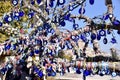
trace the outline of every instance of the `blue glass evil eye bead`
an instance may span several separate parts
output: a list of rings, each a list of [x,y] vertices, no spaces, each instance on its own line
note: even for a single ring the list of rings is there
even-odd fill
[[[75,36],[72,35],[71,38],[73,41],[75,38]]]
[[[100,40],[101,38],[101,37],[98,33],[97,35],[97,40]]]
[[[51,7],[55,6],[54,5],[53,1],[50,1],[49,6]]]
[[[7,70],[7,68],[2,68],[0,71],[0,72],[4,75]]]
[[[11,44],[10,43],[7,47],[8,51],[11,47]]]
[[[112,77],[116,77],[117,76],[116,72],[112,72]]]
[[[39,54],[39,50],[35,50],[35,53],[38,54]]]
[[[40,4],[41,2],[41,0],[37,0],[37,3]]]
[[[104,75],[100,70],[99,74],[100,76],[104,76]]]
[[[91,39],[94,40],[96,39],[96,34],[94,33],[91,34]]]
[[[85,9],[83,8],[84,9],[80,8],[79,10],[79,14],[84,14],[85,13]]]
[[[75,37],[76,40],[79,40],[79,36],[77,34]]]
[[[38,74],[39,77],[42,78],[44,76],[42,71],[39,71]]]
[[[17,21],[20,19],[19,14],[20,13],[15,13],[14,20],[18,20]]]
[[[113,38],[111,39],[111,43],[114,43],[112,44],[117,43],[116,39],[114,38]]]
[[[33,0],[31,0],[31,4],[34,5],[35,3],[35,1]]]
[[[117,34],[120,34],[120,30],[119,31],[118,29]]]
[[[12,0],[12,4],[15,6],[18,4],[18,0]]]
[[[12,64],[8,64],[7,67],[8,69],[12,69],[13,65],[12,67]]]
[[[110,30],[107,30],[107,34],[111,34]]]
[[[76,72],[77,74],[81,74],[81,70],[78,68],[76,68]]]
[[[34,72],[38,73],[39,71],[39,70],[35,65],[34,67]]]
[[[48,76],[52,76],[50,72],[48,72]]]
[[[90,75],[90,71],[88,70],[84,70],[83,74],[86,76]]]
[[[63,26],[67,25],[66,24],[64,20],[62,21],[60,21],[60,25]]]
[[[0,21],[0,28],[3,24],[2,21],[1,23]]]
[[[79,25],[77,24],[73,24],[73,27],[75,30],[79,28]]]
[[[38,28],[39,31],[42,31],[43,29],[40,25]]]
[[[81,37],[82,41],[87,42],[88,41],[85,35],[83,34],[81,34],[80,39]]]
[[[34,12],[30,12],[28,15],[29,18],[32,18],[34,16]]]
[[[104,38],[103,41],[104,44],[107,44],[108,41],[107,38]]]
[[[120,21],[116,20],[115,20],[111,23],[114,25],[120,25]]]
[[[69,5],[69,9],[68,7],[69,11],[72,11],[74,7],[71,5]]]
[[[48,53],[51,54],[52,54],[52,50],[48,50]]]
[[[31,58],[33,55],[34,57],[34,52],[32,50],[30,53]]]
[[[56,76],[56,72],[52,71],[51,76],[54,76],[52,77]]]
[[[105,75],[105,71],[104,70],[100,72],[103,73],[101,74]]]
[[[45,23],[43,24],[43,28],[48,30],[51,26],[49,25],[51,24]]]
[[[54,34],[55,30],[52,28],[51,28],[47,31],[50,33]]]
[[[105,20],[109,19],[109,14],[107,14],[103,16],[103,20]]]
[[[68,14],[64,16],[65,21],[66,20],[69,20],[71,15],[69,12]]]
[[[4,19],[5,22],[8,23],[12,21],[12,17],[7,15],[6,15]]]
[[[17,12],[14,13],[15,16],[19,16],[19,13]]]
[[[94,4],[94,0],[89,0],[89,2],[92,6]]]
[[[101,36],[105,36],[106,35],[106,31],[102,29],[102,30],[99,31],[99,35]]]
[[[58,5],[63,5],[65,2],[65,0],[58,0],[57,4],[58,2]]]
[[[20,11],[19,14],[20,17],[23,17],[24,16],[24,12],[22,11]]]

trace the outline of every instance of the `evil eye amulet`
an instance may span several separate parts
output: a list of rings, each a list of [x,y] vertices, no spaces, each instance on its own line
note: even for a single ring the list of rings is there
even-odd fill
[[[40,4],[41,2],[41,0],[37,0],[37,3]]]
[[[42,71],[39,71],[38,74],[39,77],[42,78],[44,76]]]
[[[15,6],[18,4],[18,0],[12,0],[12,4]]]
[[[105,36],[106,35],[106,31],[104,30],[100,30],[99,33],[100,36]]]
[[[0,21],[0,28],[3,24],[2,21],[1,23]]]
[[[107,38],[104,38],[103,41],[104,44],[107,44],[108,41]]]
[[[98,41],[99,39],[100,41],[101,37],[98,33],[97,38]]]
[[[111,39],[111,43],[114,43],[112,44],[117,43],[116,39],[114,38],[113,38]]]
[[[65,21],[61,21],[60,24],[61,26],[65,26],[66,25]]]
[[[120,25],[120,21],[116,20],[112,22],[112,24],[118,26],[116,25]]]
[[[116,77],[117,76],[116,72],[112,72],[112,77]]]
[[[83,8],[84,9],[80,8],[79,10],[79,14],[84,14],[85,13],[85,9]]]
[[[22,11],[20,11],[19,14],[20,17],[23,17],[24,16],[24,12]]]
[[[73,27],[75,30],[78,29],[79,25],[77,24],[73,24]]]
[[[103,16],[104,21],[105,20],[109,19],[109,14],[107,14]]]
[[[94,4],[94,0],[89,0],[89,2],[92,6]]]
[[[118,29],[117,34],[120,34],[120,30],[119,31]]]
[[[65,2],[65,0],[58,0],[57,4],[59,5],[63,5]]]
[[[91,34],[91,39],[94,40],[96,39],[96,34],[94,33]]]

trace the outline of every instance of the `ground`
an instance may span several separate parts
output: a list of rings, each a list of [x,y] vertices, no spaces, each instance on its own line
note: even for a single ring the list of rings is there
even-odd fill
[[[54,77],[50,77],[46,80],[84,80],[82,78],[82,74],[77,74],[70,73],[66,74],[64,76],[60,76],[58,73],[57,76],[53,78]],[[87,75],[86,80],[120,80],[120,76],[115,77],[107,76],[107,75],[102,77],[98,75],[93,75],[95,76],[88,76]]]

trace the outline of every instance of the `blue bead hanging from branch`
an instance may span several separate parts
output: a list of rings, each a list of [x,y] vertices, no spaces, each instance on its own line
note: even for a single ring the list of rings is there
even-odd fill
[[[106,31],[102,29],[99,31],[99,35],[102,36],[106,36]]]
[[[65,2],[65,0],[57,0],[57,5],[63,5]]]
[[[111,23],[116,26],[119,25],[120,25],[120,21],[119,20],[115,20]]]
[[[81,7],[79,10],[79,14],[84,14],[85,13],[85,9]]]
[[[15,6],[18,4],[18,0],[12,0],[12,4]]]
[[[40,4],[41,2],[41,0],[37,0],[37,3]]]
[[[117,40],[113,37],[111,40],[111,43],[115,44],[116,42],[117,44]]]
[[[20,17],[23,17],[25,13],[22,11],[20,11],[19,14]]]
[[[1,23],[0,21],[0,28],[3,24],[2,21]]]
[[[89,0],[89,2],[92,6],[94,4],[94,0]]]
[[[96,39],[96,34],[94,33],[91,34],[91,39],[94,40]]]
[[[108,41],[106,37],[103,39],[103,43],[106,44],[108,43]]]
[[[98,33],[97,35],[97,40],[100,40],[101,38],[101,37]]]

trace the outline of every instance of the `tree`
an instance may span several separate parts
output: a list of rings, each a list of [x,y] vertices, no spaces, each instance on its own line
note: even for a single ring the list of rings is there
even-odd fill
[[[5,49],[4,51],[1,47],[1,51],[0,54],[4,52],[9,52],[10,48],[11,50],[11,45],[13,46],[17,46],[17,49],[12,49],[12,50],[20,53],[24,53],[24,50],[29,47],[31,49],[30,53],[28,49],[28,53],[26,52],[27,55],[31,56],[35,54],[35,53],[40,55],[43,57],[47,53],[45,49],[48,48],[50,52],[48,53],[50,54],[57,53],[58,46],[63,50],[67,49],[78,50],[79,48],[78,43],[79,39],[80,39],[87,44],[90,41],[93,42],[94,49],[95,53],[100,52],[100,50],[98,44],[96,44],[96,40],[100,40],[103,36],[105,37],[103,41],[105,45],[106,43],[107,45],[107,40],[105,32],[106,29],[110,34],[112,30],[113,29],[118,30],[118,34],[120,34],[120,21],[114,16],[113,11],[113,7],[112,0],[105,0],[105,4],[107,8],[107,12],[106,12],[101,16],[103,17],[98,16],[92,17],[94,18],[89,18],[89,16],[85,15],[85,2],[88,0],[5,0],[0,2],[0,38],[1,38],[0,42],[4,42],[0,45],[5,45]],[[76,19],[80,20],[84,20],[86,24],[86,26],[82,28],[77,27],[80,26],[76,23]],[[73,25],[74,30],[72,31],[63,27],[67,26],[65,21],[70,21]],[[79,14],[77,15],[71,13],[75,10],[75,9],[79,7],[80,6],[81,7],[79,10]],[[116,40],[113,35],[112,41],[111,42],[116,44]],[[89,0],[90,5],[94,5],[94,0]],[[89,34],[91,39],[89,40],[86,37],[87,34]],[[110,23],[109,24],[105,21],[109,19]],[[84,50],[87,47],[85,46]],[[23,51],[21,49],[22,47]]]
[[[113,12],[113,7],[112,0],[105,0],[105,4],[107,8],[107,10],[102,17],[96,16],[92,18],[89,18],[89,16],[84,15],[85,11],[85,4],[86,0],[75,0],[71,1],[59,0],[42,0],[44,1],[38,0],[14,0],[5,0],[0,2],[1,6],[0,13],[1,18],[0,25],[1,26],[0,28],[1,42],[3,42],[11,37],[14,39],[18,39],[22,37],[26,37],[27,34],[30,37],[35,35],[39,33],[40,34],[44,34],[45,37],[49,37],[45,40],[54,41],[55,41],[56,38],[59,38],[60,42],[59,43],[63,45],[61,46],[65,45],[65,44],[68,39],[68,44],[70,43],[72,47],[76,48],[77,47],[78,48],[76,41],[78,41],[78,37],[79,37],[86,43],[90,42],[89,41],[86,37],[86,34],[89,33],[92,41],[95,52],[96,53],[100,52],[100,50],[98,46],[98,41],[96,44],[96,40],[94,39],[100,40],[101,36],[106,36],[105,30],[108,30],[109,33],[111,33],[112,29],[118,30],[118,35],[120,32],[120,28],[119,30],[120,22],[114,15]],[[73,31],[69,31],[69,29],[63,28],[66,24],[65,20],[70,22],[73,23],[73,27],[74,29]],[[75,21],[76,19],[80,19],[79,20],[83,19],[86,24],[86,26],[82,28],[77,27],[79,26]],[[79,15],[72,14],[71,12],[72,12],[77,8],[79,7],[80,5],[81,7],[79,10]],[[116,40],[113,35],[112,41],[110,42],[115,43],[116,43]],[[94,0],[89,0],[90,5],[92,5],[94,4]],[[107,41],[106,37],[105,37],[103,41],[105,45],[106,43],[107,45]],[[110,22],[109,24],[105,21],[109,18]]]

